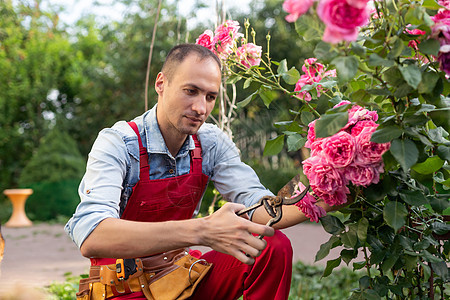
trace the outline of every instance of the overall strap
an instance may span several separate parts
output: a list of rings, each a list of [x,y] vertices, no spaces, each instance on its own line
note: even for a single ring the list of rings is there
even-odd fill
[[[138,137],[139,147],[140,159],[139,157],[140,163],[140,174],[142,174],[145,176],[140,176],[140,180],[147,181],[149,181],[149,173],[148,156],[147,149],[143,146],[140,134],[137,126],[135,122],[128,122],[128,123],[132,129],[133,129],[137,136]]]
[[[192,170],[193,172],[197,174],[201,174],[202,172],[202,150],[200,142],[197,137],[197,135],[192,135],[195,145],[195,149],[191,150]]]

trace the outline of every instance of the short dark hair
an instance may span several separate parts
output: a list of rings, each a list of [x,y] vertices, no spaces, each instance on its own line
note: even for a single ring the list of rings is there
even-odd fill
[[[211,51],[205,47],[197,44],[191,44],[187,43],[185,44],[180,44],[172,48],[169,52],[164,63],[161,71],[167,78],[170,81],[174,73],[177,66],[181,63],[191,54],[196,54],[200,60],[208,59],[209,58],[214,60],[218,65],[221,70],[221,63],[219,57]]]

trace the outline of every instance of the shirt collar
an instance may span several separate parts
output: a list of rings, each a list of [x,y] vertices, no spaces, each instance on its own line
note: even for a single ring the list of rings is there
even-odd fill
[[[144,114],[143,120],[144,128],[146,135],[146,141],[147,149],[148,153],[155,153],[166,154],[172,157],[172,156],[166,145],[157,122],[156,114],[157,104]],[[189,135],[187,140],[184,143],[178,152],[177,157],[183,157],[188,155],[189,151],[195,149],[195,144],[193,139],[191,135]]]

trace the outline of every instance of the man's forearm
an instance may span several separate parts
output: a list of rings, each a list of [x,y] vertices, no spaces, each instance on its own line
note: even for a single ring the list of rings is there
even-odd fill
[[[83,243],[80,249],[83,256],[90,257],[124,258],[141,257],[159,253],[179,248],[192,246],[198,243],[198,235],[196,234],[201,228],[201,220],[197,219],[193,219],[180,221],[154,222],[136,222],[113,218],[109,218],[102,221],[86,239]]]

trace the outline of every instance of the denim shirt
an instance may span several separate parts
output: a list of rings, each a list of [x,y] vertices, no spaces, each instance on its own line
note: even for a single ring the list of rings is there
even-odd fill
[[[134,185],[139,181],[139,148],[137,136],[130,126],[124,121],[119,121],[111,128],[103,129],[99,134],[89,154],[86,171],[78,190],[81,200],[74,214],[65,227],[65,231],[79,247],[100,222],[107,218],[119,218],[123,212]],[[274,195],[262,185],[254,171],[240,160],[239,152],[234,143],[215,125],[204,123],[200,128],[197,135],[202,147],[202,172],[210,178],[216,188],[226,200],[250,206],[254,204],[264,195]],[[190,135],[174,158],[169,151],[164,141],[157,122],[155,105],[152,109],[133,120],[137,125],[142,139],[143,146],[147,148],[149,158],[150,180],[168,178],[188,174],[190,170],[190,150],[196,148],[193,139]],[[201,200],[194,214],[198,214]]]

